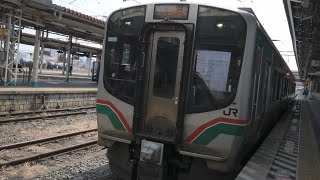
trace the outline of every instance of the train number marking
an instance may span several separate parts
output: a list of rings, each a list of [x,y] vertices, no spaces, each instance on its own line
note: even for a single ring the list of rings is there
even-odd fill
[[[236,117],[237,117],[238,109],[230,108],[229,107],[229,111],[226,113],[225,109],[223,112],[224,115],[229,116],[232,114]]]

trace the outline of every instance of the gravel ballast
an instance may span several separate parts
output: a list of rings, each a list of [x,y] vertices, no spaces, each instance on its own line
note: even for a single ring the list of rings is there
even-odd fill
[[[106,149],[97,145],[92,146],[55,156],[51,158],[43,159],[34,162],[26,163],[21,165],[9,167],[2,167],[0,170],[0,180],[15,179],[75,179],[112,179],[108,164],[108,160],[106,156]],[[89,113],[82,115],[74,115],[65,117],[61,117],[28,121],[16,123],[0,124],[0,146],[5,145],[22,142],[54,136],[91,129],[97,128],[96,113]],[[77,144],[88,140],[97,139],[97,135],[95,131],[84,135],[80,135],[55,142],[49,143],[45,143],[39,147],[33,146],[27,147],[19,150],[29,150],[22,155],[30,155],[35,150],[42,151],[52,150],[61,147]],[[9,161],[14,157],[9,154],[2,160]],[[2,150],[0,153],[3,153],[10,150]]]
[[[17,123],[12,123],[4,124],[0,125],[0,146],[15,143],[33,140],[62,134],[80,131],[82,130],[95,128],[97,127],[96,118],[96,113],[89,113],[84,115],[75,115],[71,116],[54,118],[50,119],[43,119],[23,122]]]
[[[80,159],[74,161],[74,164],[70,164],[65,166],[65,167],[53,171],[45,175],[39,176],[34,179],[38,180],[47,179],[45,180],[67,179],[88,180],[94,179],[97,180],[101,179],[102,180],[109,179],[107,180],[112,179],[108,164],[108,160],[105,154],[106,154],[106,150],[99,151],[101,152],[96,153],[90,157],[84,158],[85,159],[79,158]]]

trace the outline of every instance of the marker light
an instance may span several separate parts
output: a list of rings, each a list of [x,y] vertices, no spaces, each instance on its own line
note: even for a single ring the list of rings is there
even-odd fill
[[[224,24],[220,23],[219,24],[218,22],[217,27],[221,29],[222,27],[223,29]]]

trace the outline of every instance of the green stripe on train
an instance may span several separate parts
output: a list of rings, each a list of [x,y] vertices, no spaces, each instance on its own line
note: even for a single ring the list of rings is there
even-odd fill
[[[110,106],[106,105],[97,104],[96,106],[97,110],[98,113],[107,115],[114,128],[118,130],[125,131],[126,131],[118,116],[117,115]]]
[[[193,139],[192,144],[205,145],[207,145],[220,134],[224,134],[241,136],[243,133],[245,126],[234,125],[228,124],[224,124],[220,123],[207,129],[202,133],[194,140]]]

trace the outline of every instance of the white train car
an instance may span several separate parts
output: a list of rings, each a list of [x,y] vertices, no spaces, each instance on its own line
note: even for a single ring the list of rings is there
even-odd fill
[[[224,172],[234,171],[277,120],[294,96],[294,77],[285,62],[267,34],[253,14],[243,10],[234,10],[207,5],[182,2],[180,3],[155,3],[136,6],[118,10],[110,15],[107,22],[103,57],[101,65],[97,101],[99,144],[108,147],[108,156],[111,169],[114,175],[127,179],[131,176],[143,179],[192,179],[200,173],[196,169]]]

